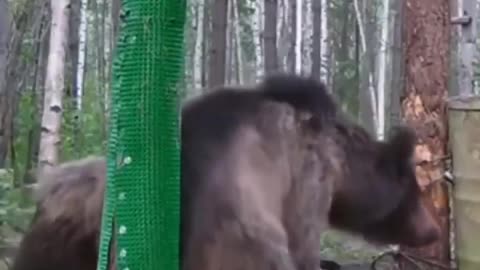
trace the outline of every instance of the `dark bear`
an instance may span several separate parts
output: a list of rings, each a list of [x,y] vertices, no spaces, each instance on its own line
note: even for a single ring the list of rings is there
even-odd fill
[[[439,227],[421,201],[412,161],[415,138],[409,129],[400,127],[391,139],[385,142],[375,140],[364,130],[342,114],[322,83],[310,78],[282,74],[269,77],[262,83],[254,87],[222,87],[188,103],[182,108],[181,138],[182,142],[181,217],[181,270],[260,269],[288,269],[311,270],[320,268],[320,236],[328,224],[336,228],[364,236],[367,241],[383,244],[425,245],[435,241],[439,235]],[[101,159],[87,159],[63,164],[48,174],[41,175],[37,213],[21,244],[13,270],[79,269],[94,270],[97,260],[98,242],[105,178],[105,161]]]

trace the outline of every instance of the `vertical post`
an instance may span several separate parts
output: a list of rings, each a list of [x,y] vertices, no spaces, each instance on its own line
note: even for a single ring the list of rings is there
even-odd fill
[[[475,270],[480,269],[480,236],[478,233],[480,229],[480,138],[480,96],[463,97],[459,96],[451,99],[449,105],[449,134],[453,160],[453,174],[455,177],[455,188],[453,194],[453,200],[455,205],[454,218],[455,243],[458,266],[458,269],[465,270]]]
[[[457,59],[458,63],[458,93],[463,96],[472,94],[474,91],[474,83],[473,60],[476,55],[476,42],[477,34],[476,29],[477,1],[473,0],[458,0],[457,10],[452,14],[457,14],[451,20],[451,24],[459,25],[460,28],[458,32],[458,55]]]
[[[186,4],[185,0],[170,1],[164,0],[124,0],[122,7],[122,19],[113,70],[113,84],[112,107],[108,155],[108,179],[102,228],[102,235],[98,269],[107,269],[108,249],[112,231],[112,222],[115,217],[114,233],[116,240],[117,269],[140,269],[144,270],[165,269],[173,270],[178,269],[180,193],[179,166],[180,161],[179,138],[178,92],[183,72],[183,51]]]

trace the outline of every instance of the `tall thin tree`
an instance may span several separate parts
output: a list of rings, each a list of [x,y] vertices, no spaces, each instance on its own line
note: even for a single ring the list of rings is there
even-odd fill
[[[264,51],[265,73],[268,74],[277,71],[279,67],[278,62],[278,55],[276,43],[277,39],[277,10],[278,6],[277,4],[277,0],[264,0],[265,6],[265,13],[264,17],[265,22],[264,35]]]
[[[6,87],[7,83],[6,80],[6,76],[8,60],[8,44],[10,36],[9,31],[9,15],[8,0],[0,0],[0,129],[2,129],[0,133],[0,168],[3,168],[5,166],[5,162],[7,149],[5,141],[6,141],[5,135],[3,131],[2,126],[3,119],[2,115],[5,114],[7,90]]]
[[[52,18],[52,24],[50,34],[50,51],[48,57],[47,71],[45,85],[44,109],[41,124],[41,135],[39,155],[39,167],[42,169],[49,169],[57,163],[59,155],[60,132],[63,106],[62,101],[64,86],[64,67],[66,48],[68,28],[69,4],[69,0],[51,0]]]
[[[209,88],[224,84],[226,79],[226,49],[227,25],[228,1],[222,0],[213,0],[213,8],[211,13],[212,23],[212,28],[211,35],[212,43],[210,48],[209,71],[209,77],[208,82]]]
[[[321,59],[321,44],[322,20],[321,15],[322,17],[322,0],[312,0],[313,25],[312,46],[312,54],[311,52],[312,66],[311,75],[315,78],[320,79]]]

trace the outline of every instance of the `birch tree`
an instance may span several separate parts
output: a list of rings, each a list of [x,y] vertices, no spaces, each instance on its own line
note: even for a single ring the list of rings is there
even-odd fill
[[[264,66],[264,61],[263,63],[264,55],[263,37],[264,13],[264,1],[257,1],[255,2],[251,1],[252,5],[256,5],[254,7],[255,12],[254,13],[254,17],[255,17],[253,25],[254,44],[255,50],[255,60],[256,80],[259,80],[263,76]]]
[[[330,53],[329,39],[328,22],[328,15],[329,17],[328,11],[330,0],[321,0],[321,33],[320,31],[321,49],[320,47],[321,56],[320,69],[321,67],[320,77],[322,81],[328,84],[329,72],[330,69],[328,63],[329,63]],[[332,87],[329,85],[330,89]]]
[[[62,113],[63,107],[62,100],[64,88],[64,64],[65,58],[68,28],[69,4],[69,0],[51,0],[52,18],[52,22],[50,34],[50,51],[48,57],[47,70],[45,86],[44,109],[41,124],[41,136],[39,154],[39,167],[42,169],[48,169],[57,164],[59,152],[58,146],[60,142],[60,133]]]
[[[76,92],[75,96],[76,100],[76,108],[79,113],[82,107],[83,85],[85,70],[86,51],[87,33],[87,6],[88,0],[81,0],[80,19],[80,23],[78,35],[79,36],[78,59],[78,65],[76,71],[77,71],[76,78],[76,86],[75,88]],[[98,58],[104,58],[103,51],[101,55],[97,55]],[[100,64],[98,72],[104,72],[99,69],[103,68]],[[102,83],[101,81],[97,82],[101,85]],[[94,2],[97,0],[93,0]]]
[[[225,70],[225,83],[230,84],[232,83],[233,75],[234,61],[233,57],[235,48],[234,40],[233,25],[231,22],[234,18],[232,18],[232,5],[228,5],[227,7],[226,24],[226,47],[225,51],[226,58],[225,63],[226,61]],[[228,0],[227,3],[229,2]]]
[[[381,21],[382,21],[381,30],[380,48],[379,53],[378,76],[378,82],[377,86],[378,102],[377,106],[378,118],[377,129],[376,134],[378,139],[383,139],[385,130],[385,91],[387,71],[386,66],[388,59],[387,45],[389,42],[389,19],[390,0],[384,0],[383,3]]]
[[[236,69],[236,77],[237,83],[241,84],[244,82],[244,78],[243,55],[243,50],[241,42],[241,34],[240,36],[241,30],[240,22],[239,5],[238,0],[232,0],[233,16],[233,21],[234,25],[233,25],[235,32],[235,36],[234,36],[236,51],[235,49]]]
[[[202,88],[202,58],[203,54],[202,50],[204,39],[203,33],[204,33],[203,29],[204,17],[203,19],[204,13],[204,0],[197,0],[196,5],[197,6],[196,13],[196,19],[197,23],[196,25],[197,29],[196,33],[195,38],[194,60],[193,74],[194,86],[195,89],[199,89]]]
[[[303,19],[303,1],[301,0],[294,0],[292,1],[296,1],[295,18],[296,22],[295,23],[295,34],[296,32],[295,39],[295,68],[294,70],[296,74],[300,74],[302,69],[302,43],[303,37],[302,33]]]

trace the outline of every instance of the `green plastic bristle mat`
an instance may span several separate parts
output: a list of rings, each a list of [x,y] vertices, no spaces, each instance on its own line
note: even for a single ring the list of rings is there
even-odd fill
[[[183,53],[186,0],[124,0],[122,4],[122,20],[113,69],[113,82],[107,176],[108,180],[104,206],[98,265],[97,269],[104,270],[108,269],[109,253],[109,244],[113,231],[117,239],[117,270],[177,270],[179,266],[178,259],[180,204],[180,160],[178,87],[181,83],[184,57]],[[115,227],[111,226],[115,217]]]

